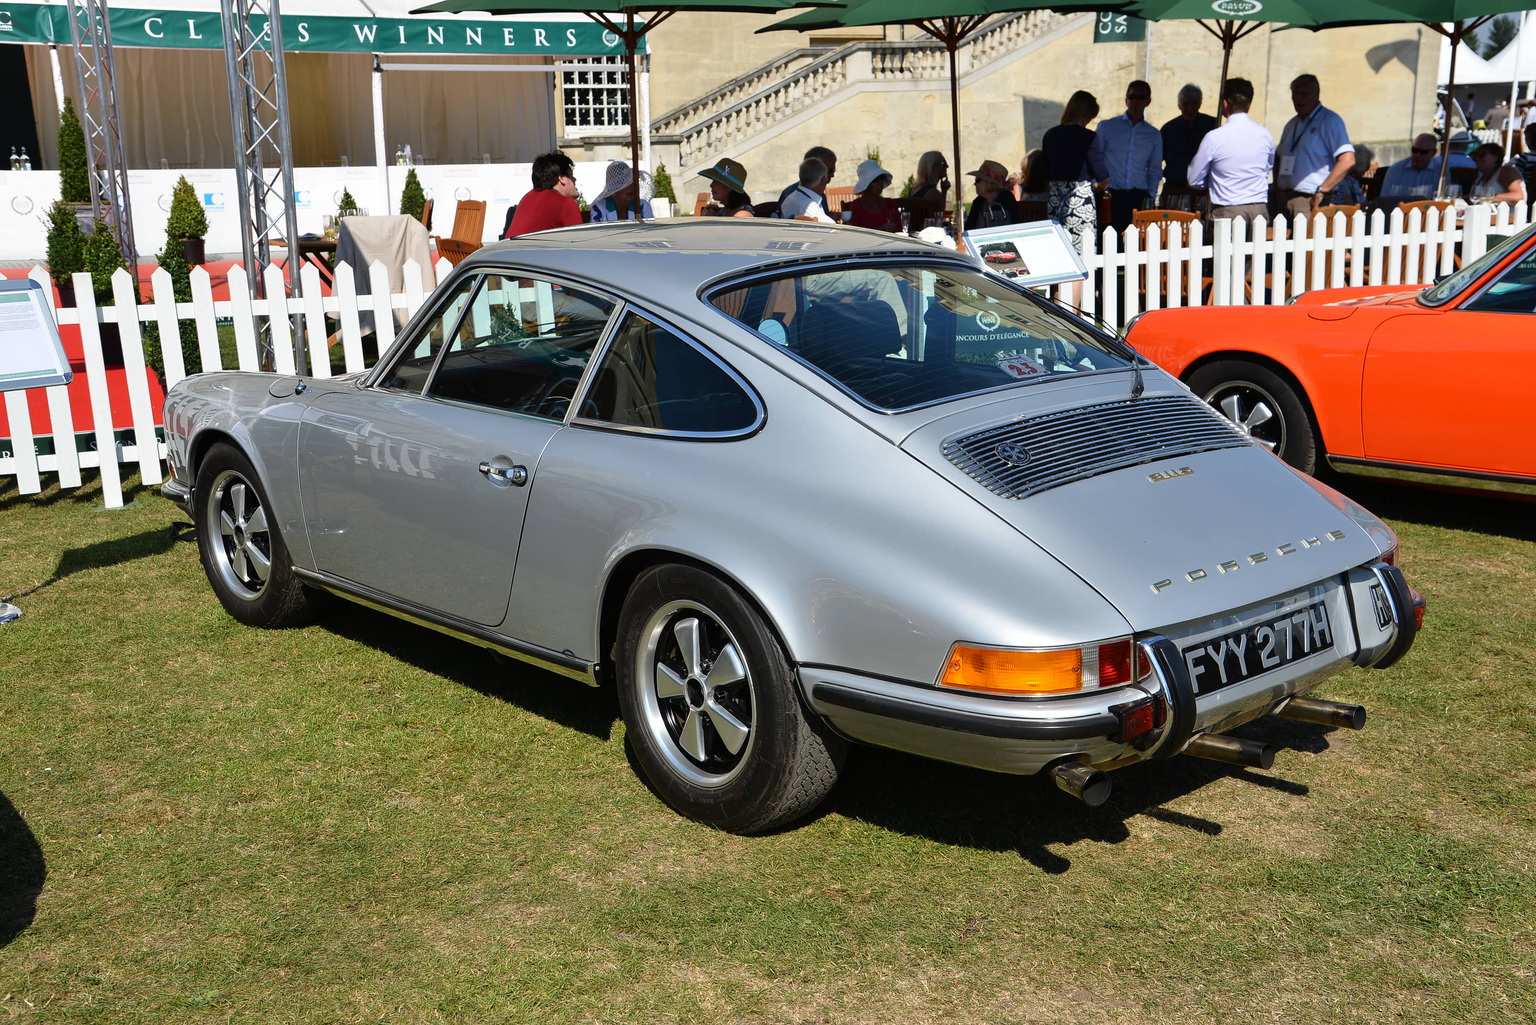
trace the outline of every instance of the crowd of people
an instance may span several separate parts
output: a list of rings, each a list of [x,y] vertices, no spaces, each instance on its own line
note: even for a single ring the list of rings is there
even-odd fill
[[[1123,112],[1098,121],[1101,107],[1093,94],[1079,89],[1068,98],[1057,124],[1044,133],[1040,148],[1027,153],[1014,176],[1002,162],[988,158],[966,174],[974,182],[974,199],[963,221],[966,231],[1040,218],[1039,209],[1079,239],[1101,228],[1101,196],[1107,196],[1107,223],[1120,232],[1130,226],[1137,211],[1157,205],[1204,212],[1211,220],[1308,215],[1325,206],[1392,207],[1402,202],[1435,197],[1444,176],[1472,202],[1522,203],[1536,195],[1536,101],[1521,111],[1523,152],[1510,161],[1496,142],[1472,146],[1470,136],[1452,137],[1449,167],[1443,177],[1436,135],[1424,132],[1411,142],[1409,157],[1378,170],[1371,147],[1351,141],[1342,117],[1321,103],[1321,86],[1315,75],[1301,74],[1290,83],[1291,116],[1277,138],[1249,115],[1255,88],[1245,77],[1228,78],[1219,102],[1221,119],[1202,111],[1204,98],[1200,87],[1186,84],[1176,96],[1178,115],[1156,128],[1146,117],[1153,90],[1141,79],[1127,85]],[[836,152],[823,145],[806,150],[796,178],[779,192],[777,201],[754,205],[747,191],[748,170],[737,160],[725,157],[701,174],[710,184],[709,216],[800,218],[898,232],[909,229],[902,204],[887,194],[896,179],[874,158],[858,164],[853,193],[836,218],[830,213],[826,194],[839,166]],[[556,151],[534,160],[532,189],[514,208],[503,237],[580,222],[573,164]],[[591,221],[648,218],[653,183],[643,170],[638,182],[626,161],[611,162],[603,192],[590,204]],[[910,180],[910,198],[943,206],[951,190],[948,161],[940,151],[923,153]],[[1382,174],[1380,189],[1367,189],[1366,175]]]

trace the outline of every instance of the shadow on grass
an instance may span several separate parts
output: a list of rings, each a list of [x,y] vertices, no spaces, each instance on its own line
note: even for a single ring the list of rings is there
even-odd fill
[[[4,794],[0,794],[0,948],[4,947],[28,928],[35,919],[37,899],[43,888],[47,873],[45,861],[38,842],[24,819]]]
[[[7,597],[14,599],[30,596],[78,572],[112,566],[163,554],[175,546],[176,540],[171,529],[161,527],[126,537],[106,540],[82,547],[64,550],[51,576],[47,580]]]
[[[1191,757],[1141,763],[1111,773],[1114,788],[1107,803],[1093,810],[1058,789],[1047,776],[1020,777],[960,767],[884,750],[856,747],[826,809],[897,832],[925,837],[941,843],[1013,852],[1043,872],[1058,875],[1071,869],[1071,860],[1058,849],[1085,842],[1116,844],[1130,838],[1127,821],[1138,814],[1213,837],[1222,834],[1223,824],[1163,807],[1223,777],[1297,796],[1307,796],[1309,788],[1280,776],[1287,761],[1303,755],[1281,753],[1276,770],[1268,773]],[[1230,731],[1232,735],[1265,740],[1289,751],[1319,753],[1327,749],[1331,728],[1271,718]]]
[[[404,663],[462,685],[488,697],[511,704],[557,724],[603,740],[611,738],[618,715],[617,700],[610,688],[597,688],[515,660],[492,655],[488,650],[340,599],[318,625],[356,643],[374,648]]]
[[[1330,472],[1324,476],[1326,482],[1383,518],[1429,526],[1490,534],[1517,540],[1536,541],[1536,520],[1531,499],[1490,493],[1480,489],[1445,486],[1416,486],[1392,481]]]

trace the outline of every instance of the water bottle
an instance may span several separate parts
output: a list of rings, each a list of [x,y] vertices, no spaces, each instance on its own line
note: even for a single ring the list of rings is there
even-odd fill
[[[397,146],[397,148],[394,161],[397,166],[403,166],[405,162],[404,150],[403,146]]]
[[[10,160],[10,170],[20,170],[20,162],[16,147],[11,147]]]
[[[24,145],[21,150],[20,165],[20,169],[24,171],[32,171],[31,159]]]

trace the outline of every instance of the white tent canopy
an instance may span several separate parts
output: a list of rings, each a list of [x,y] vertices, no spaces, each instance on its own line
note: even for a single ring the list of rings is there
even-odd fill
[[[1463,42],[1456,54],[1456,86],[1507,85],[1514,81],[1529,81],[1536,78],[1536,38],[1527,40],[1522,47],[1517,37],[1502,49],[1490,60],[1486,60]],[[1437,83],[1444,87],[1449,77],[1451,50],[1448,40],[1442,40]],[[1532,30],[1536,35],[1536,26]]]

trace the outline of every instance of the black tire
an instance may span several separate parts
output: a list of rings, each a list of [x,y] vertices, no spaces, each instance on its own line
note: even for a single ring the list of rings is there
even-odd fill
[[[270,503],[250,460],[240,450],[223,443],[212,446],[199,468],[196,485],[196,527],[201,560],[211,586],[229,615],[248,625],[273,628],[297,625],[310,621],[319,610],[323,594],[306,587],[294,574],[290,556],[277,524],[269,522]]]
[[[1239,426],[1255,440],[1297,469],[1308,474],[1316,474],[1319,448],[1317,427],[1299,389],[1292,380],[1262,365],[1240,360],[1222,360],[1203,366],[1189,376],[1188,383],[1193,392]]]
[[[619,622],[618,691],[630,749],[639,769],[661,798],[686,817],[738,835],[761,833],[806,814],[822,802],[836,782],[847,744],[802,707],[795,675],[779,642],[752,606],[728,584],[709,573],[691,566],[667,565],[652,568],[637,578],[626,599]]]

